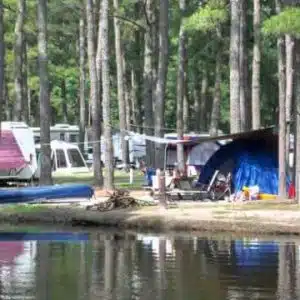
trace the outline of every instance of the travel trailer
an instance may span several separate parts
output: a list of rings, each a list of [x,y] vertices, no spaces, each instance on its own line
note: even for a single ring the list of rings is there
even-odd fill
[[[51,141],[51,146],[52,154],[51,152],[52,166],[52,175],[69,175],[81,173],[86,173],[90,171],[88,167],[78,146],[77,145],[57,140]],[[40,173],[40,162],[42,158],[40,154],[40,144],[36,144],[36,151],[38,159],[38,168],[35,177],[39,179]]]
[[[50,127],[50,140],[59,140],[71,143],[78,143],[79,141],[79,127],[75,125],[63,124],[57,124],[55,125]],[[34,127],[32,128],[34,135],[34,139],[36,144],[40,143],[40,127]]]
[[[37,160],[35,150],[34,139],[32,130],[23,122],[1,122],[0,151],[0,182],[3,184],[7,184],[13,182],[31,182],[33,176],[37,169]]]

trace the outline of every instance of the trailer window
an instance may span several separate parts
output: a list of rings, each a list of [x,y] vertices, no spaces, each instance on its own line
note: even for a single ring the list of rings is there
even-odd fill
[[[69,159],[71,166],[72,167],[85,167],[85,164],[83,159],[80,153],[77,149],[69,149],[67,150]]]
[[[56,150],[56,151],[57,167],[60,168],[66,168],[67,166],[67,164],[64,150]]]
[[[70,134],[70,142],[72,143],[76,143],[77,141],[77,134]]]

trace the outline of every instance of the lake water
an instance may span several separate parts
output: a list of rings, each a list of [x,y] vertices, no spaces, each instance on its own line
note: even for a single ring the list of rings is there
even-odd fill
[[[177,235],[165,236],[145,235],[133,233],[95,232],[81,232],[77,233],[63,231],[57,232],[51,231],[35,233],[31,229],[32,233],[0,232],[0,299],[77,300],[81,299],[126,300],[134,299],[149,300],[192,300],[201,299],[205,300],[269,299],[300,299],[300,268],[299,264],[300,246],[296,240],[281,240],[241,238],[233,240],[228,237],[189,237]]]

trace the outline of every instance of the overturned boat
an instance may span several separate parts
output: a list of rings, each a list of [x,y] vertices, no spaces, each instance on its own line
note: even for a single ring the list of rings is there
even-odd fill
[[[84,184],[62,184],[64,185],[43,186],[29,187],[9,189],[4,189],[0,190],[0,204],[19,203],[28,203],[51,202],[66,202],[78,199],[86,200],[90,200],[94,194],[94,190],[92,186]]]

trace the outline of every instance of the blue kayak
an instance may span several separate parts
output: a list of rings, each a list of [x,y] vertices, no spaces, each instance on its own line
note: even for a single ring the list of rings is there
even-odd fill
[[[27,187],[15,189],[4,189],[0,190],[0,204],[19,203],[23,203],[41,200],[47,200],[69,198],[86,198],[90,199],[94,194],[94,190],[92,186],[83,184],[65,184],[63,185],[43,186],[31,187]]]

